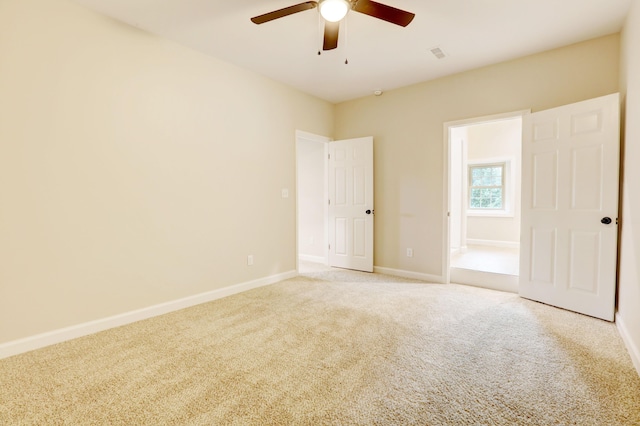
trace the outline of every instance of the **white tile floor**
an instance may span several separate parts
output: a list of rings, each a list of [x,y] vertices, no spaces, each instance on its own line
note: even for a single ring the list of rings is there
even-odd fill
[[[509,248],[503,248],[474,245],[469,245],[465,251],[460,253],[452,253],[450,261],[450,266],[456,268],[475,270],[500,274],[515,275],[519,275],[519,249]]]

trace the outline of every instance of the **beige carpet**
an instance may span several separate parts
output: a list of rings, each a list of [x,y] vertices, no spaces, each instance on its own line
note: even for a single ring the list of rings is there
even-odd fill
[[[640,425],[640,380],[613,324],[520,299],[516,295],[456,285],[438,285],[357,272],[319,269],[301,277],[206,304],[0,361],[0,425],[268,425]]]

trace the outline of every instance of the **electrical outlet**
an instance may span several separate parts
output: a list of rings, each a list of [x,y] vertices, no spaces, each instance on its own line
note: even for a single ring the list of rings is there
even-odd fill
[[[407,257],[413,257],[413,249],[411,248],[407,248],[407,249],[406,253]]]
[[[253,255],[248,255],[247,258],[247,264],[248,266],[252,266],[254,263],[254,259]]]
[[[283,188],[281,191],[282,198],[288,198],[289,196],[289,190],[287,188]]]

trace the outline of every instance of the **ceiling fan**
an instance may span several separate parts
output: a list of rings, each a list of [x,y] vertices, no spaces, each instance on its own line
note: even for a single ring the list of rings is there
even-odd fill
[[[251,18],[251,21],[257,24],[261,24],[296,13],[315,8],[318,8],[325,21],[324,32],[323,50],[331,50],[337,48],[340,22],[346,15],[350,9],[403,27],[405,27],[410,24],[416,14],[408,12],[383,4],[370,0],[319,0],[317,1],[309,1],[267,13]]]

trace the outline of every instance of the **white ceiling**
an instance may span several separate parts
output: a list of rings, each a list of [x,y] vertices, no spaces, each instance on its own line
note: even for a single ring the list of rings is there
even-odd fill
[[[250,22],[251,17],[299,3],[304,0],[74,0],[79,3],[119,20],[284,83],[321,98],[335,103],[369,95],[376,89],[388,90],[606,35],[619,31],[632,0],[378,0],[382,3],[416,13],[414,21],[404,28],[352,11],[347,16],[347,30],[342,25],[338,49],[317,55],[321,42],[321,28],[317,9],[308,10],[260,25]],[[449,56],[438,61],[428,50],[438,46]]]

